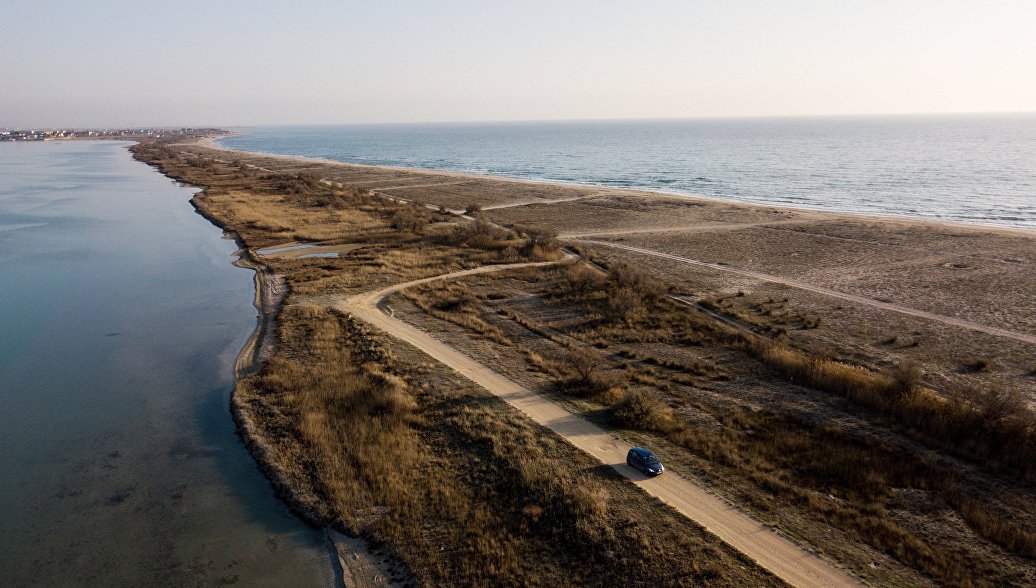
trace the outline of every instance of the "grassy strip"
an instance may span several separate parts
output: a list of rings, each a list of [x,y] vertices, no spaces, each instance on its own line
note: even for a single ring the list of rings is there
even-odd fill
[[[758,338],[746,338],[744,346],[751,355],[784,375],[789,381],[846,397],[858,404],[890,416],[921,434],[928,443],[992,467],[998,471],[1031,483],[1036,480],[1036,419],[1018,394],[1010,390],[992,388],[950,391],[948,398],[936,395],[921,387],[920,376],[915,368],[905,365],[888,373],[875,373],[860,367],[825,358],[813,356],[769,340]]]

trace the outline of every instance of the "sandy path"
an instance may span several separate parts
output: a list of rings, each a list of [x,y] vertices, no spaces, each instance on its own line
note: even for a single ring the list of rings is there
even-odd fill
[[[580,449],[613,468],[649,493],[696,522],[785,581],[795,586],[824,588],[859,585],[853,578],[774,532],[692,482],[670,472],[656,478],[647,478],[624,463],[628,445],[608,432],[535,392],[524,387],[425,333],[382,312],[378,306],[384,299],[397,291],[427,282],[515,268],[557,263],[547,262],[482,267],[414,281],[359,295],[337,303],[336,307],[415,347],[503,399],[538,423],[551,429]]]
[[[996,336],[1008,338],[1036,345],[1036,336],[985,325],[962,319],[940,315],[896,304],[825,288],[788,278],[701,261],[662,252],[611,242],[588,239],[576,239],[587,243],[620,249],[646,255],[664,258],[682,263],[731,273],[764,281],[781,284],[863,305],[930,320]]]
[[[631,229],[618,229],[583,232],[561,233],[558,237],[575,239],[588,237],[601,236],[671,232],[704,232],[775,226],[787,224],[802,224],[809,221],[808,217],[782,220],[767,220],[754,222],[734,223],[710,223],[690,224],[668,227],[651,227]]]
[[[443,182],[418,184],[387,186],[384,187],[378,186],[368,188],[374,190],[393,190],[413,188],[420,188],[445,186],[458,185],[471,183],[470,179],[465,181]]]
[[[608,194],[608,192],[595,192],[595,193],[574,197],[554,199],[543,199],[518,201],[485,206],[481,208],[485,211],[519,207],[539,205],[550,205],[554,204],[578,201]]]

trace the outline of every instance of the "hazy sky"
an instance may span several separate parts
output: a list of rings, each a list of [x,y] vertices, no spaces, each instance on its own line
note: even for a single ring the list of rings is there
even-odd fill
[[[1036,0],[1004,1],[905,0],[841,1],[526,1],[230,1],[0,0],[0,126],[250,125],[322,123],[943,112],[1036,111]]]

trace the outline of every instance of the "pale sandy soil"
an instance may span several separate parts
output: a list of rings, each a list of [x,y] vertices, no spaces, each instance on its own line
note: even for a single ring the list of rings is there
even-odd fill
[[[1032,344],[1036,344],[1036,335],[994,327],[963,319],[936,314],[875,298],[846,293],[833,289],[817,286],[805,281],[749,270],[733,268],[722,262],[713,263],[670,254],[655,250],[618,243],[611,243],[604,241],[584,240],[585,242],[601,246],[610,247],[643,255],[661,258],[679,263],[737,275],[761,282],[769,282],[823,295],[840,300],[896,313],[925,319],[957,327]]]
[[[764,224],[752,227],[732,227],[728,230],[700,232],[696,230],[636,233],[595,238],[635,247],[774,276],[840,292],[906,306],[916,310],[981,323],[994,328],[1036,334],[1036,297],[1031,296],[1033,284],[1032,272],[1036,259],[1036,240],[1025,237],[960,231],[951,238],[944,233],[887,223],[879,227],[858,223],[851,232],[845,231],[845,223],[804,223]]]
[[[723,295],[740,310],[765,320],[769,318],[747,310],[750,305],[770,300],[783,301],[784,312],[821,317],[819,327],[807,330],[791,330],[793,338],[807,342],[815,348],[863,365],[890,367],[905,359],[913,360],[924,366],[928,378],[938,390],[946,385],[1005,381],[1036,398],[1036,379],[1030,372],[1036,352],[1031,344],[908,314],[890,312],[879,306],[850,303],[843,299],[733,273],[694,265],[680,264],[659,255],[636,255],[621,249],[601,248],[599,254],[608,261],[631,261],[648,270],[669,276],[679,291],[694,299]],[[975,358],[992,358],[994,366],[989,373],[973,373],[962,369],[963,364]],[[734,297],[739,292],[745,293],[744,297]]]
[[[260,256],[281,259],[295,259],[307,256],[317,256],[329,254],[344,254],[362,248],[362,244],[320,244],[318,243],[295,249],[265,253],[257,252]],[[293,242],[283,245],[283,247],[294,247],[302,244]]]

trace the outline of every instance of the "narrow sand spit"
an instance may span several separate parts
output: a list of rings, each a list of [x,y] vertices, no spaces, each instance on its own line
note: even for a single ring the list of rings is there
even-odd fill
[[[506,401],[536,422],[552,430],[580,449],[613,468],[645,491],[669,505],[785,581],[794,586],[824,588],[859,585],[857,581],[831,564],[808,552],[692,482],[673,473],[649,479],[624,463],[629,446],[615,436],[539,394],[520,385],[464,354],[408,324],[389,316],[379,306],[391,294],[423,283],[509,269],[549,265],[560,262],[537,262],[480,267],[412,281],[352,297],[337,303],[336,307],[415,347]]]
[[[253,304],[260,313],[256,328],[240,351],[235,362],[235,378],[240,379],[256,372],[264,359],[272,355],[272,339],[268,335],[276,328],[275,321],[276,312],[286,291],[286,286],[284,277],[271,272],[263,266],[252,261],[244,254],[233,265],[247,269],[252,269],[255,273],[254,279],[256,292]]]
[[[501,226],[549,226],[557,229],[561,238],[588,245],[606,263],[627,263],[661,275],[690,297],[675,299],[729,326],[754,331],[752,317],[740,321],[709,311],[696,301],[701,292],[724,294],[736,287],[761,300],[771,295],[806,316],[825,316],[825,325],[801,336],[822,346],[846,344],[847,353],[862,352],[871,361],[893,362],[915,357],[929,376],[953,384],[959,380],[990,382],[1008,372],[1027,389],[1031,389],[1031,351],[1035,342],[1031,264],[1036,257],[1031,231],[738,204],[633,191],[609,190],[607,194],[570,186],[398,168],[391,178],[384,168],[253,155],[255,163],[283,173],[302,174],[340,188],[368,185],[370,194],[392,202],[416,202],[434,210],[445,207],[459,215],[469,203],[488,213],[478,217]],[[411,345],[480,385],[638,485],[786,581],[801,586],[847,585],[857,581],[846,572],[794,544],[688,479],[670,475],[648,480],[624,467],[625,444],[615,436],[511,380],[476,360],[419,329],[378,312],[389,294],[423,282],[514,267],[490,266],[413,282],[335,302],[335,306]],[[980,357],[994,344],[999,351],[995,375],[986,376],[961,370],[961,358]],[[300,256],[325,243],[310,243],[305,251],[270,251],[269,259]],[[822,555],[830,554],[820,528],[809,543]],[[180,153],[218,161],[207,150]],[[328,297],[312,301],[328,305]],[[768,326],[780,322],[761,319]]]
[[[803,214],[810,220],[822,219],[833,220],[840,219],[859,222],[879,222],[904,223],[920,227],[932,227],[947,230],[981,231],[1001,235],[1032,236],[1033,229],[1019,227],[965,223],[935,219],[806,208],[782,203],[759,204],[700,194],[693,195],[656,189],[632,188],[609,188],[596,184],[509,177],[441,169],[355,163],[322,158],[251,151],[221,145],[219,141],[225,136],[196,139],[178,144],[186,147],[195,146],[223,153],[227,156],[265,158],[291,165],[302,163],[324,166],[329,169],[362,170],[407,174],[418,183],[428,180],[427,187],[485,182],[516,186],[543,186],[593,191],[578,197],[547,198],[536,200],[518,197],[508,201],[484,205],[482,210],[489,210],[528,206],[535,204],[551,204],[572,202],[606,194],[625,194],[649,201],[677,201],[687,203],[703,203],[747,211],[756,210],[778,210]],[[359,186],[368,183],[398,183],[400,178],[384,178],[379,180],[347,182]],[[392,185],[389,189],[426,187],[414,185]],[[278,170],[259,168],[272,173]]]

